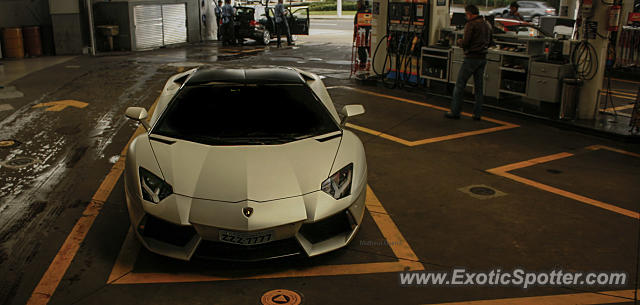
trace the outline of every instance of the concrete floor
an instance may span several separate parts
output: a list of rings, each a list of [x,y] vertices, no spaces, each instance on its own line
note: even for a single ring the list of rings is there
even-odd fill
[[[442,117],[449,100],[423,94],[361,85],[349,79],[350,44],[308,40],[295,47],[281,49],[256,47],[222,48],[213,43],[112,56],[75,58],[27,75],[10,83],[23,93],[24,97],[0,100],[0,104],[11,104],[12,110],[0,111],[0,140],[15,139],[19,145],[0,149],[0,291],[0,304],[16,304],[106,304],[259,304],[262,293],[274,289],[290,289],[302,294],[304,304],[424,304],[486,300],[483,304],[498,304],[494,299],[515,298],[499,304],[533,304],[630,303],[635,281],[624,287],[439,287],[400,287],[398,271],[419,269],[449,271],[456,266],[483,272],[497,267],[508,270],[520,267],[530,271],[548,271],[558,267],[567,271],[623,271],[635,280],[638,257],[638,206],[640,174],[640,145],[621,143],[553,127],[521,117],[487,110],[483,121],[473,121],[468,117],[453,121]],[[339,251],[311,259],[300,257],[260,263],[226,263],[197,259],[187,263],[154,255],[143,249],[128,233],[129,225],[118,158],[137,127],[122,116],[127,106],[151,107],[168,76],[199,64],[215,67],[242,67],[297,66],[322,75],[337,108],[352,103],[364,104],[367,114],[352,119],[349,126],[365,142],[369,171],[368,207],[382,205],[383,209],[365,213],[364,224],[353,243]],[[486,185],[505,194],[499,197],[481,200],[459,190],[472,185]],[[69,107],[51,112],[33,105],[62,101]],[[32,163],[19,168],[9,161],[22,157],[31,158]],[[616,298],[590,292],[615,291]],[[630,84],[615,90],[634,90]]]

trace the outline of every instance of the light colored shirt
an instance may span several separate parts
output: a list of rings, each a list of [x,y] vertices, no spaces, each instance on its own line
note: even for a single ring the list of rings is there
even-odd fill
[[[235,9],[229,4],[224,4],[222,8],[222,23],[226,24],[227,23],[231,22],[233,17],[235,14]]]
[[[276,18],[276,23],[280,23],[284,21],[285,16],[285,12],[284,5],[281,3],[277,3],[275,6],[274,10],[275,20]]]

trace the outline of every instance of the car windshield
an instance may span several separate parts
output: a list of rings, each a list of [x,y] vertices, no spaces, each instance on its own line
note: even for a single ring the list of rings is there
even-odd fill
[[[254,16],[254,10],[253,8],[245,7],[237,7],[236,10],[236,15],[242,17],[246,17],[250,18]]]
[[[187,86],[176,95],[152,131],[156,134],[212,145],[279,144],[341,130],[329,112],[308,87],[302,84],[268,85],[253,85],[234,84]]]

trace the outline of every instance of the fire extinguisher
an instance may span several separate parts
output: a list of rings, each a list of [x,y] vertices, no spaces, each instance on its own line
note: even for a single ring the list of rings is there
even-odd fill
[[[609,7],[609,16],[608,31],[613,32],[619,31],[618,30],[618,28],[621,10],[621,6],[619,5],[613,5]]]

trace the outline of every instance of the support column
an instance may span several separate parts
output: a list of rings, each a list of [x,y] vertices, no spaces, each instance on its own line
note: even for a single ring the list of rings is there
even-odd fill
[[[429,26],[429,45],[435,44],[440,38],[440,31],[445,28],[449,27],[450,23],[450,16],[449,12],[450,8],[450,0],[446,0],[442,3],[440,3],[444,5],[438,5],[438,0],[430,1],[431,8],[430,6]]]
[[[372,0],[372,17],[371,40],[371,56],[375,56],[372,59],[372,73],[375,66],[375,71],[382,74],[383,65],[387,52],[386,41],[379,42],[387,33],[386,24],[387,26],[388,12],[388,0]],[[376,49],[379,43],[379,47],[376,54]]]
[[[589,41],[596,50],[597,58],[598,70],[594,77],[590,80],[586,80],[580,90],[578,100],[578,119],[595,119],[597,104],[599,100],[599,95],[602,88],[607,57],[608,35],[608,6],[604,5],[599,1],[593,1],[593,6],[594,13],[590,20],[598,23],[597,29],[599,34],[605,36],[605,39],[599,36]],[[584,38],[582,36],[578,38]]]

